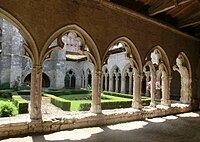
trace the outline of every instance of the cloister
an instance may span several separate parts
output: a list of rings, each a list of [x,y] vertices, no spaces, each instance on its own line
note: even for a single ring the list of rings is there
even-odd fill
[[[31,73],[28,80],[31,79],[30,110],[30,123],[34,123],[36,127],[43,124],[43,115],[41,111],[42,91],[42,84],[44,63],[53,58],[53,52],[58,52],[66,48],[71,44],[66,37],[71,34],[76,41],[73,43],[78,48],[76,52],[84,58],[86,58],[90,67],[81,73],[79,87],[92,86],[92,98],[90,111],[95,118],[88,124],[90,120],[86,120],[87,124],[80,125],[80,127],[108,124],[138,119],[148,117],[160,116],[170,114],[185,112],[198,109],[199,105],[199,73],[200,69],[199,58],[199,39],[178,30],[137,13],[111,3],[105,0],[90,0],[86,1],[70,0],[66,1],[60,0],[37,1],[33,0],[1,0],[0,5],[0,17],[7,20],[17,28],[24,39],[23,47],[25,56],[31,61],[31,72],[27,72],[27,75]],[[101,106],[101,91],[109,91],[129,94],[133,95],[132,108],[133,112],[127,116],[123,112],[115,121],[115,116],[103,117]],[[68,68],[67,73],[68,82],[67,83],[69,88],[75,88],[77,83],[74,68]],[[153,109],[153,114],[145,110],[141,103],[141,96],[147,96],[151,98],[150,108]],[[160,103],[158,108],[157,101],[158,90],[160,93]],[[64,77],[58,73],[58,77],[63,79],[62,83],[64,86]],[[107,121],[99,122],[102,117]],[[174,104],[180,104],[180,107],[174,107]],[[116,53],[112,53],[118,50],[119,48],[120,52]],[[35,128],[35,132],[42,132]],[[58,56],[63,56],[59,53]]]

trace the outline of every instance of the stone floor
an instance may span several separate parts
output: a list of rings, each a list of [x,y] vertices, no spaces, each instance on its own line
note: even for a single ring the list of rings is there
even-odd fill
[[[196,111],[198,112],[182,113],[184,114],[166,116],[164,117],[159,117],[151,119],[147,119],[143,121],[135,121],[131,122],[105,126],[99,127],[94,127],[78,129],[62,131],[44,135],[38,135],[30,136],[5,139],[0,142],[72,142],[70,141],[77,142],[79,141],[84,142],[199,142],[200,140],[200,111]]]

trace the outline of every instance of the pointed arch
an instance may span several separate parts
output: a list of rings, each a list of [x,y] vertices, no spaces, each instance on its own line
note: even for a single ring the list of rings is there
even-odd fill
[[[122,74],[123,77],[126,72],[126,70],[130,68],[130,67],[133,68],[131,64],[132,63],[128,63],[123,67]]]
[[[137,49],[133,42],[128,38],[126,37],[120,37],[111,42],[106,51],[103,57],[103,62],[105,62],[107,58],[107,54],[110,48],[116,44],[117,43],[122,43],[128,45],[124,47],[126,48],[125,49],[127,53],[127,58],[132,62],[130,63],[134,65],[139,72],[140,73],[142,73],[142,63],[141,58]]]
[[[113,74],[113,71],[118,68],[119,70],[120,75],[121,73],[121,72],[120,68],[116,65],[114,65],[111,69],[109,73],[109,74]]]
[[[26,42],[23,46],[25,51],[25,55],[28,55],[31,59],[33,64],[38,64],[39,62],[39,56],[37,46],[33,38],[29,32],[21,22],[16,18],[6,11],[4,9],[0,8],[0,17],[4,18],[5,19],[14,25],[19,31],[22,36]]]
[[[161,59],[162,61],[165,65],[167,69],[168,74],[171,76],[171,72],[170,63],[167,55],[163,48],[159,45],[154,46],[147,54],[146,57],[147,57],[155,50],[157,50],[161,55]]]
[[[88,48],[90,52],[88,54],[88,51],[84,51],[84,52],[92,61],[94,65],[97,70],[101,69],[101,64],[102,66],[100,55],[97,47],[94,41],[90,35],[83,29],[77,25],[73,24],[72,25],[68,25],[59,29],[52,34],[47,41],[44,46],[43,50],[41,52],[40,57],[41,61],[44,61],[45,57],[47,57],[50,52],[52,52],[53,48],[49,48],[49,47],[53,41],[57,38],[58,38],[59,43],[58,41],[58,46],[54,46],[56,47],[55,49],[59,47],[62,48],[63,46],[62,41],[59,40],[65,34],[70,31],[75,31],[85,40],[85,44]]]
[[[189,59],[185,53],[184,52],[180,52],[177,56],[177,58],[180,54],[181,55],[184,57],[185,63],[186,66],[189,72],[189,76],[191,80],[192,76],[192,70],[191,65]]]

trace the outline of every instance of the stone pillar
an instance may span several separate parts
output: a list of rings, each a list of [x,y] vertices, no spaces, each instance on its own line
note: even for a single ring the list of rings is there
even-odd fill
[[[82,84],[81,82],[81,87],[84,88],[84,82],[85,78],[84,80],[84,74],[81,79],[83,80],[81,80]]]
[[[146,81],[146,88],[148,85],[149,80],[150,82],[150,72],[148,70],[146,73],[145,71]],[[148,98],[150,96],[150,92],[147,88],[146,90],[146,94],[145,94]]]
[[[98,70],[100,71],[95,70],[97,71],[93,71],[92,82],[92,101],[91,108],[91,112],[96,113],[97,113],[97,114],[102,112],[101,107],[101,85],[102,71]]]
[[[39,120],[42,119],[41,106],[41,97],[42,81],[42,66],[40,65],[33,65],[32,69],[31,78],[31,86],[30,103],[30,118],[33,119]]]
[[[132,85],[133,87],[132,82],[132,72],[131,72],[127,75],[129,75],[129,94],[133,93],[132,92],[132,87],[133,89]]]
[[[109,91],[112,92],[113,90],[113,75],[110,75],[109,80]]]
[[[151,85],[150,89],[151,99],[150,106],[155,107],[156,106],[155,97],[155,89],[156,85],[155,87],[156,83],[156,77],[154,72],[151,72]]]
[[[141,101],[141,91],[142,81],[142,77],[141,77],[136,69],[134,69],[134,73],[133,75],[134,79],[133,86],[133,98],[132,107],[136,109],[138,109],[142,108]]]
[[[105,77],[105,88],[104,86],[106,92],[107,90],[108,92],[108,79],[107,81],[108,77],[108,74],[106,72]]]
[[[89,87],[88,86],[88,74],[86,74],[85,79],[85,88]]]
[[[115,92],[118,92],[119,88],[119,74],[118,73],[114,74],[116,75],[115,86]]]
[[[122,76],[121,81],[121,93],[126,93],[125,88],[125,76]]]
[[[162,83],[162,94],[161,105],[170,106],[170,102],[169,97],[170,99],[169,94],[169,88],[168,81],[168,77],[165,71],[162,71],[162,77],[161,75]]]
[[[104,80],[103,79],[103,75],[102,73],[101,84],[101,92],[105,91],[104,90],[103,87],[103,83],[105,88],[105,85],[104,81],[106,80]],[[105,79],[105,73],[104,75],[104,79]]]

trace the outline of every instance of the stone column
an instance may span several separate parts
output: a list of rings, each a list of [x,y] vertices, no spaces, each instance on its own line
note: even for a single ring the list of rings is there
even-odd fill
[[[69,75],[69,85],[70,89],[72,86],[71,81],[72,75]]]
[[[91,112],[96,113],[97,113],[97,114],[102,112],[101,107],[101,85],[102,71],[98,70],[100,71],[95,70],[97,71],[93,71],[92,82],[92,101],[91,108]]]
[[[119,74],[117,73],[115,74],[116,76],[115,85],[116,83],[115,88],[115,92],[118,92],[119,88]]]
[[[168,77],[165,71],[162,71],[162,77],[161,75],[162,83],[162,94],[161,105],[170,106],[170,101],[169,98],[170,100],[169,88],[168,81]]]
[[[85,88],[89,87],[88,86],[88,74],[86,74],[85,79]]]
[[[42,119],[41,106],[41,97],[42,81],[42,66],[40,65],[33,65],[32,69],[31,78],[31,86],[30,103],[30,118],[33,119],[39,120]]]
[[[122,76],[121,81],[121,93],[126,93],[125,88],[125,76]]]
[[[85,78],[84,80],[84,74],[82,77],[81,83],[82,81],[81,86],[83,89],[84,87],[84,82]]]
[[[151,85],[150,89],[151,99],[150,106],[155,107],[156,106],[155,97],[155,89],[156,85],[155,87],[156,83],[155,85],[156,81],[156,77],[154,72],[151,72]]]
[[[103,86],[104,81],[103,78],[103,74],[102,73],[101,84],[101,92],[104,91]],[[105,83],[104,86],[105,88]],[[105,73],[104,75],[105,76]],[[104,77],[104,78],[105,78],[105,77]]]
[[[113,90],[113,75],[110,75],[109,80],[109,91],[112,92]]]
[[[146,81],[146,88],[148,85],[149,80],[150,82],[150,72],[148,70],[146,73],[145,71]],[[148,98],[150,96],[150,92],[147,88],[146,90],[146,94],[145,94]]]
[[[142,108],[141,101],[141,91],[142,81],[142,77],[141,77],[136,69],[134,69],[134,73],[133,75],[134,79],[133,86],[133,98],[132,107],[136,109],[138,109]]]
[[[108,91],[108,82],[107,77],[108,79],[108,74],[106,72],[105,77],[105,91]]]
[[[129,94],[131,94],[133,86],[132,88],[132,72],[131,72],[127,75],[129,75]]]

